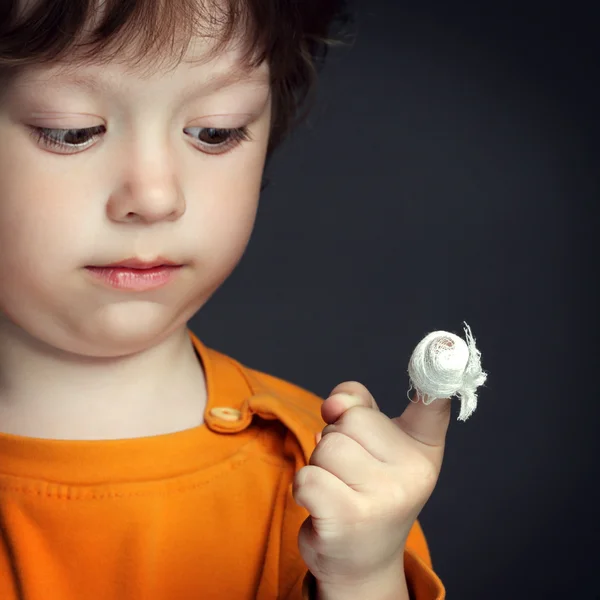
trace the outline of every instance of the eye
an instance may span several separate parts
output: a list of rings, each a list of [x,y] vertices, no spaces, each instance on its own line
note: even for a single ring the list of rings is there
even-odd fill
[[[79,152],[89,147],[94,139],[106,132],[106,127],[103,125],[93,127],[80,129],[55,129],[39,127],[31,127],[31,132],[34,139],[37,143],[46,147],[54,149],[59,149],[67,153],[74,153]]]
[[[68,154],[80,152],[91,146],[94,140],[106,132],[106,126],[102,125],[88,128],[76,129],[57,129],[38,127],[31,127],[31,134],[37,143],[50,149],[56,149]],[[196,144],[203,152],[211,154],[222,154],[243,142],[251,139],[247,127],[231,129],[194,127],[185,129],[194,133],[190,135]]]
[[[190,135],[203,152],[214,154],[221,154],[231,149],[244,141],[248,141],[251,139],[247,127],[231,129],[193,127],[186,129],[186,132],[194,132]]]

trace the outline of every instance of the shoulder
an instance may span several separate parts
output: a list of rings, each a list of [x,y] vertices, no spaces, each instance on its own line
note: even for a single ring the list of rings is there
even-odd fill
[[[261,397],[268,401],[268,398],[273,398],[277,403],[272,407],[281,415],[285,413],[313,431],[318,431],[325,426],[321,416],[321,406],[324,400],[314,393],[296,384],[262,371],[237,363],[242,371],[252,389],[256,406],[256,399]]]
[[[254,369],[244,365],[240,365],[242,369],[246,372],[247,377],[259,388],[263,390],[269,390],[285,400],[292,405],[300,405],[311,410],[316,411],[320,414],[320,410],[323,399],[314,393],[296,384],[262,371]]]
[[[288,440],[289,444],[288,450],[297,456],[297,466],[308,463],[316,444],[315,435],[325,427],[321,412],[322,399],[315,394],[295,384],[261,371],[240,365],[253,391],[248,402],[249,408],[253,413],[267,419],[276,419],[281,422],[292,436],[294,441]]]
[[[299,441],[305,455],[309,456],[315,445],[315,434],[322,430],[325,425],[321,413],[322,398],[301,386],[258,369],[249,366],[225,354],[204,345],[192,333],[192,338],[205,367],[209,388],[219,388],[218,396],[227,397],[233,405],[238,405],[248,423],[252,415],[256,415],[264,419],[280,421],[294,436]]]

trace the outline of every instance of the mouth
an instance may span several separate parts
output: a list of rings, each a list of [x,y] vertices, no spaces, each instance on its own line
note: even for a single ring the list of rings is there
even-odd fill
[[[112,288],[133,292],[141,292],[163,287],[176,279],[178,274],[184,265],[160,257],[151,261],[145,261],[135,258],[128,259],[100,266],[86,266],[86,271],[97,281]]]
[[[87,268],[94,268],[117,269],[117,268],[126,269],[145,270],[163,267],[179,267],[183,266],[182,264],[160,257],[151,261],[145,261],[135,258],[131,258],[116,262],[102,265],[91,265]]]

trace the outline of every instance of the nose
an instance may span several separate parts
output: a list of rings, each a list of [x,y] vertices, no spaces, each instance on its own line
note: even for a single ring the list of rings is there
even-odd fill
[[[109,197],[107,204],[107,214],[112,221],[122,223],[143,223],[150,224],[162,221],[173,221],[179,219],[185,212],[186,207],[184,195],[182,191],[175,170],[168,164],[168,160],[157,166],[156,161],[147,161],[143,164],[132,161],[133,165],[122,178],[118,186]]]

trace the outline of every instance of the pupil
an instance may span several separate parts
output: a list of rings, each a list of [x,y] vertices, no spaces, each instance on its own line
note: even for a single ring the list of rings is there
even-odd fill
[[[204,133],[206,139],[203,140],[209,143],[217,144],[226,141],[227,137],[227,131],[219,129],[213,128],[206,128],[201,133],[201,137]]]
[[[66,133],[64,139],[65,143],[70,144],[79,144],[83,142],[87,141],[87,131],[83,130],[73,130],[75,131],[70,131]]]

